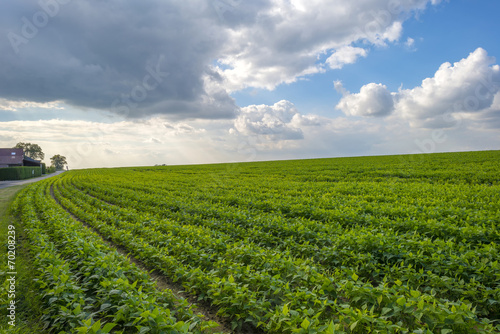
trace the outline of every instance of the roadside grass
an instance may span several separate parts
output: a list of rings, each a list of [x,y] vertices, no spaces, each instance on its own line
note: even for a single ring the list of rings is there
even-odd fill
[[[33,281],[35,268],[33,268],[31,259],[25,244],[26,241],[23,229],[9,211],[9,206],[18,192],[27,185],[16,186],[0,189],[0,284],[0,333],[49,333],[43,329],[42,316],[43,304],[35,286]],[[8,296],[9,286],[6,273],[12,271],[7,268],[8,262],[8,236],[9,225],[15,226],[16,247],[15,260],[15,273],[17,271],[15,289],[15,308],[15,326],[8,325],[11,320],[7,316],[7,303],[11,302]]]

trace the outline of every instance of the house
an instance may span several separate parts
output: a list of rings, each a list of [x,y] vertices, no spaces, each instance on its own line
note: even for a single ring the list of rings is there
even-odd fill
[[[24,155],[23,149],[13,148],[0,148],[0,168],[10,167],[27,166],[41,167],[41,161],[32,159]]]

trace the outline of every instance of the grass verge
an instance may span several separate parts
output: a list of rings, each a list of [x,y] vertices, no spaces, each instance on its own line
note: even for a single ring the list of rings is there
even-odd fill
[[[48,333],[43,328],[43,324],[40,319],[42,314],[43,306],[41,299],[37,291],[33,281],[35,268],[33,268],[30,255],[25,244],[26,240],[23,230],[16,218],[11,215],[8,208],[18,192],[27,185],[16,186],[0,189],[0,307],[0,333]],[[15,236],[15,254],[9,252],[9,236]],[[11,317],[11,301],[15,301],[15,317]],[[12,281],[7,280],[12,277],[15,277],[15,284],[10,284]],[[15,272],[15,275],[6,274],[10,272]],[[15,234],[11,233],[8,231],[15,231]],[[14,258],[12,262],[7,261]],[[10,237],[11,243],[14,241]],[[8,266],[13,264],[13,268]],[[11,289],[14,287],[15,292]]]

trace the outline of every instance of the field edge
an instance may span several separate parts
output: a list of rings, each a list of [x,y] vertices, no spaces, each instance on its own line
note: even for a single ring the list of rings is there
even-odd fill
[[[45,329],[41,320],[43,307],[42,302],[36,291],[37,290],[33,281],[34,275],[33,261],[24,244],[26,239],[21,223],[10,211],[10,206],[20,191],[29,185],[27,184],[0,189],[0,241],[2,245],[1,251],[0,272],[2,278],[0,290],[0,297],[2,304],[2,321],[0,321],[0,331],[3,333],[38,333],[43,334],[48,333]],[[15,327],[9,325],[6,312],[7,306],[5,303],[7,296],[6,272],[7,260],[7,232],[10,224],[15,226],[16,236],[16,256],[15,263],[17,275],[16,276],[16,302]]]

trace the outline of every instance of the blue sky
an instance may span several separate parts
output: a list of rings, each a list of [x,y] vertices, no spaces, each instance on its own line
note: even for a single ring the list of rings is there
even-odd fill
[[[272,91],[263,89],[259,90],[251,88],[232,94],[238,105],[242,107],[252,104],[270,104],[282,99],[290,100],[300,109],[327,116],[339,114],[334,109],[342,95],[333,89],[333,80],[341,80],[347,89],[355,91],[365,84],[371,82],[382,83],[395,92],[402,84],[405,88],[418,86],[422,80],[433,75],[442,63],[459,61],[479,47],[486,49],[491,56],[500,57],[500,44],[497,37],[500,32],[500,21],[497,17],[500,12],[500,1],[454,0],[438,4],[404,22],[402,36],[398,42],[384,47],[371,47],[369,57],[361,58],[354,64],[347,65],[341,69],[309,77],[305,80],[292,84],[280,86]],[[405,43],[409,37],[416,41],[413,47],[407,47]]]
[[[107,2],[48,0],[29,2],[7,0],[0,3],[0,126],[0,147],[10,147],[21,141],[38,143],[48,156],[64,154],[72,168],[241,161],[496,149],[500,148],[500,47],[498,43],[500,2],[481,0],[274,0],[194,0],[183,2],[165,0],[125,1],[111,0]]]

